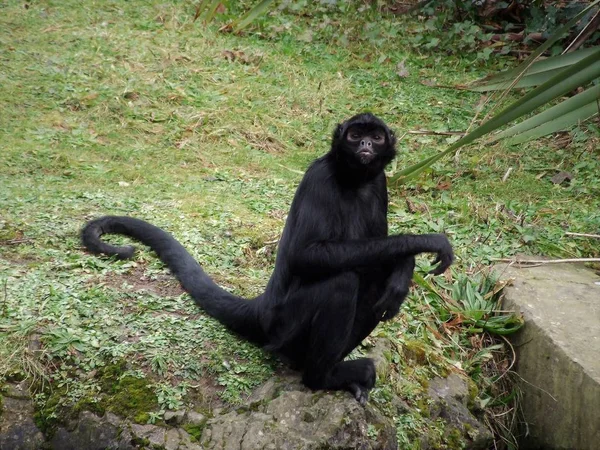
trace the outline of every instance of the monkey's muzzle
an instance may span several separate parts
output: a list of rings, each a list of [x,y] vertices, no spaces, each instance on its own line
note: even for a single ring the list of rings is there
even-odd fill
[[[375,157],[375,153],[373,149],[368,147],[363,147],[358,150],[357,155],[359,159],[362,164],[367,164],[371,162]]]

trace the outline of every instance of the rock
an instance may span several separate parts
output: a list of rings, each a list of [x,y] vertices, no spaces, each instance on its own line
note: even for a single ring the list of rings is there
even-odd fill
[[[178,450],[181,439],[178,429],[173,428],[166,432],[164,446],[165,450]]]
[[[392,450],[397,449],[395,429],[391,421],[383,416],[371,406],[363,407],[347,393],[341,392],[331,393],[311,392],[302,387],[298,390],[290,390],[292,386],[297,385],[297,380],[284,380],[260,391],[267,397],[262,399],[259,394],[253,396],[252,408],[239,409],[208,420],[202,438],[202,447],[206,449],[230,449],[253,450],[258,448],[283,450],[290,449],[298,450],[324,448],[347,449],[373,449]]]
[[[493,436],[490,430],[483,424],[477,420],[469,410],[467,406],[469,397],[469,391],[467,381],[457,374],[452,374],[445,378],[433,378],[429,383],[428,394],[432,401],[430,413],[430,417],[434,419],[440,417],[454,429],[459,431],[467,443],[466,446],[469,450],[484,450],[490,448],[493,443]]]
[[[116,416],[108,414],[101,418],[90,412],[81,412],[74,431],[69,431],[65,428],[59,427],[52,438],[49,447],[53,450],[102,450],[106,449],[117,450],[132,450],[136,448],[132,443],[132,435]]]
[[[467,406],[468,396],[468,384],[460,375],[453,373],[446,378],[435,378],[429,381],[429,395],[433,398],[439,398],[448,401],[456,400],[464,406]]]
[[[554,264],[529,268],[517,268],[504,265],[495,268],[503,279],[513,279],[512,285],[505,288],[504,309],[520,311],[525,317],[525,327],[511,337],[517,356],[516,370],[523,381],[521,387],[523,394],[522,408],[527,426],[527,437],[520,443],[524,448],[567,449],[589,450],[597,449],[600,441],[600,317],[600,277],[582,265],[564,264]]]
[[[159,446],[164,446],[166,438],[166,430],[165,428],[153,425],[149,425],[131,424],[131,431],[133,436],[143,441],[148,441],[152,445]]]
[[[169,411],[165,412],[164,416],[164,420],[167,424],[172,425],[177,425],[183,423],[186,413],[183,409],[178,411]]]
[[[28,393],[27,386],[23,383],[15,384],[9,383],[4,386],[5,390],[0,403],[2,407],[0,411],[0,450],[37,450],[41,447],[45,440],[43,435],[36,425],[33,419],[33,405]]]
[[[246,406],[229,409],[214,409],[209,417],[193,410],[167,412],[164,417],[169,427],[146,424],[134,424],[109,412],[101,418],[90,412],[83,412],[59,426],[48,443],[33,422],[33,407],[24,386],[15,385],[5,388],[5,410],[12,412],[0,417],[0,450],[37,450],[41,448],[52,450],[131,450],[139,448],[160,448],[166,450],[240,449],[307,450],[325,449],[394,450],[398,449],[395,425],[391,419],[386,417],[371,403],[364,408],[348,392],[313,392],[302,385],[297,373],[285,372],[282,376],[268,381],[251,395]],[[452,375],[446,379],[433,379],[429,387],[429,394],[433,400],[431,408],[432,428],[439,428],[432,423],[440,418],[449,423],[448,433],[459,431],[466,442],[465,449],[483,449],[491,442],[491,435],[470,413],[467,407],[469,396],[468,385],[459,375]],[[411,409],[401,398],[391,396],[390,409],[400,415]],[[374,346],[379,366],[386,364],[386,345]],[[23,417],[16,421],[6,422],[20,407],[24,412]],[[423,437],[422,449],[437,445]]]
[[[185,418],[184,422],[189,424],[198,426],[202,425],[207,421],[207,417],[204,415],[195,411],[188,411],[185,416]]]

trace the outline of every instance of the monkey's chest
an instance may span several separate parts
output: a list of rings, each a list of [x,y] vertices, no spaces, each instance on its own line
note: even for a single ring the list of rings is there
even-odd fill
[[[337,212],[336,229],[336,233],[339,239],[344,240],[360,239],[383,236],[387,234],[387,222],[385,206],[383,209],[378,199],[371,197],[365,199],[359,198],[353,198],[353,201],[347,201],[340,203],[340,207]]]

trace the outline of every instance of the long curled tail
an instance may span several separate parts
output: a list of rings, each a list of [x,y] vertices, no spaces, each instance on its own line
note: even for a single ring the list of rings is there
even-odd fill
[[[136,248],[132,246],[114,246],[101,240],[102,234],[118,234],[130,236],[138,240],[153,249],[179,281],[183,289],[187,291],[198,305],[210,315],[235,332],[249,340],[258,344],[263,344],[265,339],[259,323],[255,301],[245,300],[226,291],[217,285],[203,270],[200,266],[182,245],[173,237],[163,230],[145,221],[125,216],[106,216],[87,222],[81,232],[82,244],[91,252],[97,254],[101,253],[116,256],[121,259],[127,259],[132,257]]]

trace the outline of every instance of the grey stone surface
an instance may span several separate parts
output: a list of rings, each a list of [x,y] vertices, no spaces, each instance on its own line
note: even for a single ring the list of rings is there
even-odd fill
[[[183,409],[178,411],[169,411],[165,412],[164,417],[165,422],[170,425],[177,425],[183,423],[186,413]]]
[[[99,417],[90,412],[82,412],[77,422],[76,427],[72,430],[60,427],[56,431],[49,444],[49,448],[56,450],[133,450],[132,437],[127,428],[123,426],[119,418],[109,413],[103,417]]]
[[[44,441],[44,437],[35,424],[33,417],[33,405],[30,399],[25,383],[6,385],[2,400],[2,409],[0,412],[0,450],[38,450]]]
[[[600,278],[591,270],[579,265],[560,264],[528,268],[519,268],[500,266],[495,269],[505,279],[514,278],[513,284],[505,289],[504,309],[522,311],[526,322],[524,328],[511,338],[518,356],[516,369],[523,381],[523,410],[527,424],[528,436],[522,440],[522,448],[542,448],[550,450],[597,450],[600,446]]]
[[[428,391],[429,396],[432,400],[430,414],[431,418],[441,418],[456,429],[460,430],[461,434],[467,439],[467,448],[471,450],[484,450],[492,447],[493,441],[493,436],[489,429],[472,415],[468,408],[468,399],[469,393],[467,380],[456,374],[451,374],[446,378],[435,378],[430,381]]]
[[[165,425],[135,424],[108,412],[102,417],[85,411],[60,426],[47,440],[34,425],[33,408],[27,389],[15,384],[4,385],[4,412],[0,417],[0,450],[37,450],[42,448],[50,450],[125,450],[144,449],[183,450],[223,449],[248,450],[260,449],[289,450],[335,449],[340,450],[394,450],[398,448],[394,423],[371,404],[363,407],[348,392],[312,392],[302,385],[297,373],[285,372],[279,377],[271,379],[253,393],[245,406],[228,410],[215,407],[208,416],[192,410],[165,413]],[[482,449],[480,442],[491,443],[491,437],[467,408],[468,389],[465,380],[451,375],[448,379],[431,380],[430,394],[434,405],[431,420],[442,419],[451,425],[449,431],[460,430],[468,450]],[[373,346],[373,352],[379,367],[389,365],[386,354],[390,345],[385,341]],[[393,395],[390,407],[401,415],[411,408],[401,399]],[[188,425],[193,425],[198,442],[184,428]]]
[[[262,398],[245,410],[233,411],[209,420],[206,425],[202,440],[202,447],[208,449],[252,450],[257,449],[305,450],[326,448],[337,449],[375,449],[390,450],[397,449],[394,425],[370,406],[364,408],[350,396],[345,393],[326,394],[322,393],[314,393],[304,390],[287,390],[283,389],[274,399]],[[269,389],[264,390],[269,393],[274,392]]]

